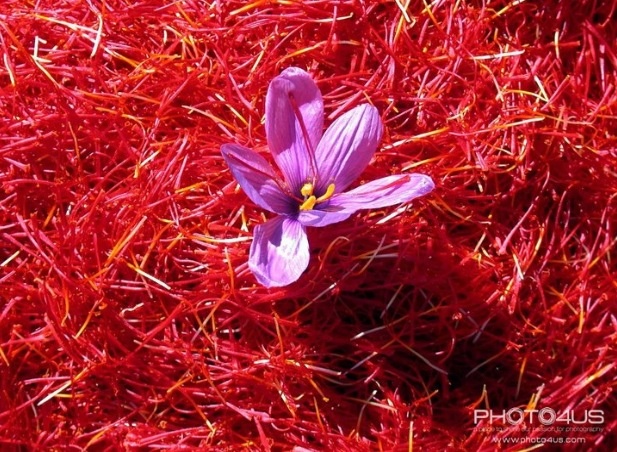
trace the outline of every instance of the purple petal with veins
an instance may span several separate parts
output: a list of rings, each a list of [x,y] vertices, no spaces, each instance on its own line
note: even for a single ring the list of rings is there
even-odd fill
[[[344,211],[341,209],[333,206],[329,209],[328,207],[304,211],[300,211],[298,215],[298,221],[305,226],[316,227],[322,227],[337,223],[345,220],[351,216],[353,212]]]
[[[313,152],[319,141],[323,132],[323,100],[320,92],[310,75],[301,69],[292,67],[285,70],[270,83],[266,98],[265,128],[269,147],[290,188],[298,190],[309,177],[313,176],[314,158]]]
[[[330,202],[331,205],[337,207],[342,211],[352,213],[362,209],[371,209],[387,207],[406,202],[430,192],[434,189],[434,184],[431,178],[425,175],[419,174],[400,174],[386,177],[369,182],[349,191],[333,196]]]
[[[328,184],[334,183],[336,187],[336,193],[341,192],[360,176],[372,158],[381,139],[383,127],[377,109],[371,105],[363,104],[342,115],[328,128],[318,145],[315,153],[320,180],[316,188],[325,190]]]
[[[255,228],[253,241],[250,248],[249,267],[261,284],[267,287],[278,287],[287,285],[297,280],[308,266],[309,260],[309,246],[304,226],[294,219],[283,216],[278,216]]]
[[[254,203],[271,212],[281,214],[288,214],[293,212],[293,199],[282,190],[281,184],[272,168],[263,157],[251,150],[235,144],[226,144],[221,147],[221,152],[233,175],[245,192]]]

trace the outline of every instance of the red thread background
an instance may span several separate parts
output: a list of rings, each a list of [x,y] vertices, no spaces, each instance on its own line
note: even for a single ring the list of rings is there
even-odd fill
[[[617,148],[615,1],[305,1],[162,2],[10,0],[0,6],[0,438],[3,450],[186,448],[241,450],[521,450],[495,441],[507,437],[555,437],[537,429],[527,433],[505,424],[473,423],[473,409],[549,408],[582,417],[587,409],[603,410],[606,421],[600,430],[557,435],[587,440],[571,450],[608,448],[615,439],[616,236]],[[359,182],[402,172],[422,172],[434,178],[437,190],[399,210],[363,211],[342,224],[310,231],[312,264],[297,284],[271,291],[257,285],[246,264],[252,229],[268,217],[237,188],[219,152],[221,143],[236,142],[266,152],[263,122],[264,98],[270,79],[292,64],[311,71],[324,95],[328,123],[357,104],[371,101],[382,114],[386,129],[381,149]]]

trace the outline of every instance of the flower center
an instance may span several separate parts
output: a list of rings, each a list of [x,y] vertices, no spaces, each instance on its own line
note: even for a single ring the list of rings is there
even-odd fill
[[[317,203],[327,200],[334,194],[335,188],[335,184],[329,184],[327,188],[325,193],[320,197],[316,197],[313,193],[314,189],[314,185],[311,183],[307,183],[302,186],[301,190],[300,190],[304,200],[299,208],[301,211],[306,210],[312,210]]]

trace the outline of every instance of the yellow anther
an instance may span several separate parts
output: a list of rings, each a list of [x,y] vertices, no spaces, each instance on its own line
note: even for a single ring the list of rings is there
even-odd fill
[[[312,183],[307,183],[302,186],[300,191],[304,198],[304,200],[301,204],[299,208],[301,211],[310,210],[314,208],[317,203],[324,201],[330,198],[334,193],[335,189],[335,185],[331,184],[327,187],[326,191],[323,195],[318,198],[313,194],[314,187]]]
[[[317,198],[314,195],[310,195],[300,206],[299,208],[301,211],[304,210],[312,210],[317,202]]]
[[[302,195],[306,198],[307,197],[312,196],[314,187],[312,183],[305,183],[300,190]]]
[[[326,200],[330,198],[334,193],[335,189],[335,185],[332,183],[333,184],[329,184],[327,188],[325,193],[316,200],[317,202],[321,202]]]

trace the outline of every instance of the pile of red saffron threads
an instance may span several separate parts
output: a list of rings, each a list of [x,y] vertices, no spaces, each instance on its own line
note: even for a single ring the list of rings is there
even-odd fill
[[[547,1],[226,1],[196,2],[9,0],[0,4],[0,450],[125,450],[168,449],[298,451],[511,450],[556,445],[565,450],[608,450],[617,440],[617,250],[617,0]],[[253,228],[269,217],[238,188],[220,154],[220,144],[235,142],[267,153],[263,120],[267,84],[288,65],[304,68],[313,75],[324,95],[327,123],[360,103],[370,102],[380,110],[385,124],[384,142],[360,182],[403,172],[422,172],[435,179],[436,191],[399,208],[360,212],[341,224],[310,231],[311,266],[298,283],[271,291],[258,285],[246,265]],[[541,410],[561,416],[548,427],[537,420]]]

